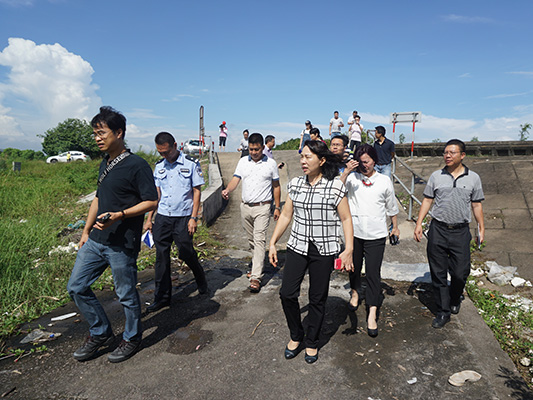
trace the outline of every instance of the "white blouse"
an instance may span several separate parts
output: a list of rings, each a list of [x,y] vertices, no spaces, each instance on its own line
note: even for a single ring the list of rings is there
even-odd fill
[[[352,217],[354,232],[354,236],[361,239],[370,240],[379,239],[388,236],[387,216],[394,216],[399,212],[392,182],[390,178],[376,171],[373,175],[369,178],[357,172],[350,173],[346,181],[347,196]]]

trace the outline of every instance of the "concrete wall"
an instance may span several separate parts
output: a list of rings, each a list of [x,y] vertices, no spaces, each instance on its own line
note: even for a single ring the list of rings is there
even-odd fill
[[[201,217],[203,222],[208,225],[214,222],[214,221],[221,211],[223,207],[223,200],[221,194],[224,187],[217,157],[216,164],[209,164],[209,176],[211,180],[211,185],[201,193]]]
[[[533,147],[533,141],[493,141],[491,142],[465,142],[467,155],[484,156],[482,155],[495,156],[532,155]],[[415,143],[414,148],[414,156],[441,156],[444,150],[445,143]],[[395,144],[397,156],[406,157],[410,156],[411,147],[411,143]]]

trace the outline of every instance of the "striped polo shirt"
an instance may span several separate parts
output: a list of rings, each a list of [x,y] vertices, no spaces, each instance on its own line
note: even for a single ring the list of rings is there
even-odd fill
[[[464,165],[464,172],[455,179],[446,168],[434,172],[430,177],[426,187],[423,193],[426,198],[434,199],[432,214],[436,220],[449,224],[455,224],[471,222],[471,203],[484,200],[484,196],[480,176],[476,173],[472,171]]]

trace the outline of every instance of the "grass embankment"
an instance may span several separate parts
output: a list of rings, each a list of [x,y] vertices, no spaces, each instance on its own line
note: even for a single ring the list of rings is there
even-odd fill
[[[11,334],[20,323],[37,317],[43,313],[67,301],[68,297],[65,288],[73,262],[74,256],[60,253],[48,254],[55,246],[68,244],[68,239],[58,237],[58,233],[69,224],[85,218],[88,205],[75,205],[79,196],[94,190],[97,177],[99,161],[49,165],[42,161],[29,161],[23,163],[21,173],[0,170],[0,337]]]
[[[59,245],[67,245],[71,240],[77,244],[81,230],[76,231],[79,236],[67,235],[58,235],[70,224],[86,219],[89,204],[76,204],[79,197],[95,190],[100,160],[86,162],[47,164],[42,161],[28,161],[22,163],[22,171],[18,173],[0,169],[0,339],[15,332],[20,324],[31,320],[69,301],[66,286],[77,254],[59,253],[48,253]],[[200,224],[198,232],[195,236],[195,243],[204,245],[198,247],[199,257],[208,258],[212,255],[212,250],[221,245],[209,236],[209,230]],[[153,266],[155,261],[155,249],[148,249],[143,245],[138,260],[138,270]],[[96,289],[112,288],[113,282],[109,267],[99,280],[92,286]],[[173,250],[172,257],[178,257],[177,250]]]

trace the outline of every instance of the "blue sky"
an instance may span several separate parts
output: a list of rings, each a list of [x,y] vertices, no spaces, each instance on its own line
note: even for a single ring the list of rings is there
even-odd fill
[[[153,136],[161,130],[171,131],[179,142],[198,136],[198,112],[201,105],[205,107],[206,133],[218,137],[218,125],[225,119],[229,129],[228,149],[236,149],[243,129],[276,135],[278,143],[298,136],[307,118],[326,133],[333,111],[338,109],[345,122],[353,110],[358,110],[366,129],[383,123],[391,137],[390,112],[421,111],[423,116],[416,128],[415,142],[457,137],[467,141],[476,136],[481,140],[518,140],[520,123],[533,122],[533,54],[531,50],[533,2],[457,1],[343,1],[332,3],[321,1],[164,1],[0,0],[0,147],[41,149],[39,135],[69,117],[91,119],[102,105],[110,105],[123,112],[128,119],[127,140],[131,148],[153,149]],[[395,130],[411,139],[411,125],[398,125]]]

